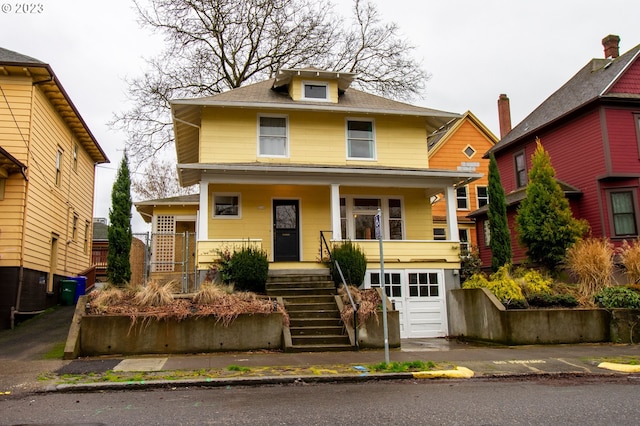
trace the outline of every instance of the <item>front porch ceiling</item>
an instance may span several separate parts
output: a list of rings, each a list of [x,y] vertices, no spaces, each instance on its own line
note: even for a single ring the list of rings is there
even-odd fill
[[[441,192],[444,187],[464,185],[481,177],[481,173],[445,170],[366,167],[287,165],[259,164],[177,164],[182,185],[189,186],[200,182],[221,183],[256,184],[323,185],[337,184],[345,186],[412,188],[421,188],[428,190],[427,197]]]

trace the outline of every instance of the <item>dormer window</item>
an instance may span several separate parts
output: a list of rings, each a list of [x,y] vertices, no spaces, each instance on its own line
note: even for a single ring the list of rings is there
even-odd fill
[[[324,101],[329,101],[329,87],[327,83],[321,82],[303,82],[303,89],[302,98],[303,100]]]

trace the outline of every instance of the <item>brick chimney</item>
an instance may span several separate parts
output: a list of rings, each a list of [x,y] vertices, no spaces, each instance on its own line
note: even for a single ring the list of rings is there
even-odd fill
[[[620,37],[616,35],[609,35],[602,39],[602,44],[604,48],[604,53],[605,59],[609,58],[616,59],[619,55],[619,45]]]
[[[506,94],[499,94],[498,105],[499,123],[500,131],[500,138],[502,139],[506,134],[510,132],[511,128],[510,104],[509,99]]]

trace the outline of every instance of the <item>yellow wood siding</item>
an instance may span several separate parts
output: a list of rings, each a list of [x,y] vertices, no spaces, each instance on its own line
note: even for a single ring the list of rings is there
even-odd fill
[[[48,270],[50,263],[51,235],[56,234],[59,238],[58,255],[55,273],[59,275],[75,275],[88,267],[90,263],[91,251],[84,248],[85,222],[92,223],[94,175],[94,165],[89,156],[76,139],[44,95],[36,86],[33,91],[31,134],[29,145],[29,185],[26,220],[25,251],[24,266],[36,270]],[[56,187],[56,157],[58,149],[63,150],[60,185]],[[73,165],[73,149],[78,144],[78,162],[76,171]],[[77,217],[77,231],[74,239],[72,226],[75,213]]]
[[[343,165],[354,166],[358,165],[421,168],[428,168],[426,133],[423,119],[412,117],[346,115],[341,113],[288,111],[265,111],[245,109],[221,109],[205,108],[203,111],[200,150],[201,163],[241,163],[264,162],[302,164]],[[258,133],[258,118],[260,114],[282,116],[288,117],[289,150],[290,156],[286,158],[257,157]],[[377,157],[375,161],[367,161],[347,160],[346,125],[347,119],[370,119],[374,121],[375,140]],[[317,152],[323,152],[322,158],[318,157]]]
[[[3,90],[0,94],[0,145],[13,156],[24,164],[28,164],[27,147],[30,134],[31,100],[32,81],[28,78],[10,79],[0,77],[0,86]],[[4,200],[0,200],[0,267],[19,266],[23,231],[25,194],[26,182],[20,173],[9,175],[5,182]]]
[[[338,84],[336,80],[330,80],[318,78],[311,78],[294,76],[291,81],[291,84],[289,84],[289,94],[294,101],[298,101],[302,100],[303,94],[303,84],[306,82],[328,83],[329,98],[329,102],[334,103],[338,103]]]

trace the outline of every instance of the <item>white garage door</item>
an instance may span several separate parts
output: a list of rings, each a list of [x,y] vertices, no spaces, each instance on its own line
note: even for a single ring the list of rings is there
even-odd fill
[[[385,270],[385,288],[387,295],[393,302],[400,315],[400,330],[401,338],[420,338],[443,337],[447,335],[446,308],[444,286],[444,275],[442,270]],[[380,287],[380,271],[369,270],[366,276],[365,287]]]

